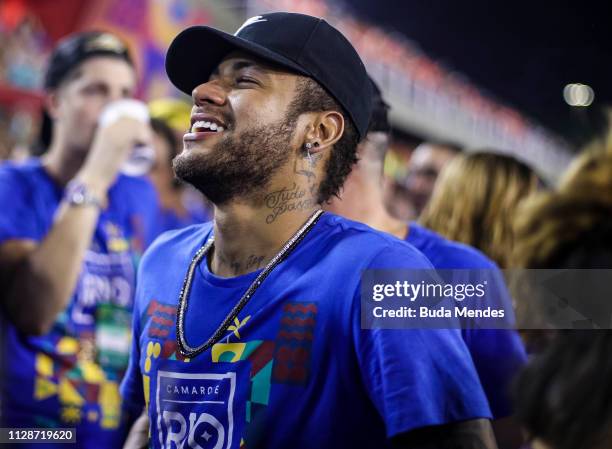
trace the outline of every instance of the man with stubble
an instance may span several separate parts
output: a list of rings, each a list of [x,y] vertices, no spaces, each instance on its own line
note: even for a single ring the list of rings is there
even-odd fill
[[[428,269],[432,266],[416,249],[387,235],[321,210],[321,205],[337,192],[356,160],[356,144],[366,134],[371,108],[370,85],[363,63],[347,39],[322,19],[291,13],[272,13],[251,18],[233,35],[200,25],[180,32],[168,50],[166,68],[171,82],[194,98],[190,130],[184,137],[184,148],[173,164],[178,177],[197,187],[215,206],[213,222],[162,235],[144,257],[140,271],[131,361],[122,390],[131,415],[149,414],[151,447],[312,448],[362,447],[493,447],[486,401],[467,350],[456,330],[362,330],[360,318],[360,277],[363,270],[378,268]]]

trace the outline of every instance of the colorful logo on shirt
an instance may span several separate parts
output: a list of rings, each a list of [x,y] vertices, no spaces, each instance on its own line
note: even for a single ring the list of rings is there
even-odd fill
[[[147,308],[146,315],[151,322],[148,331],[148,336],[155,338],[155,337],[163,339],[167,337],[174,331],[176,312],[176,306],[168,305],[161,303],[154,299],[153,299]]]
[[[233,406],[236,389],[236,374],[231,372],[223,374],[203,373],[194,374],[158,371],[157,382],[157,427],[159,431],[158,436],[161,447],[165,449],[184,448],[195,448],[228,449],[232,447],[232,440],[234,432],[234,413]]]
[[[258,416],[263,413],[268,405],[271,385],[271,377],[273,362],[273,357],[275,344],[271,341],[254,340],[254,341],[235,343],[218,343],[213,346],[211,355],[213,363],[236,363],[242,361],[250,361],[250,370],[249,377],[250,381],[246,404],[246,423],[257,421]]]
[[[106,429],[115,429],[119,427],[120,421],[120,397],[117,379],[109,379],[107,374],[86,353],[91,351],[87,347],[95,344],[85,337],[80,342],[71,337],[62,337],[53,348],[57,358],[53,359],[46,354],[42,352],[36,354],[35,370],[34,399],[38,401],[46,401],[51,398],[56,398],[59,402],[61,422],[66,425],[76,425],[84,421],[95,423]],[[46,424],[40,420],[41,425]]]
[[[134,281],[134,266],[128,253],[99,253],[89,250],[85,252],[84,261],[85,268],[81,274],[75,291],[76,296],[71,308],[70,317],[76,326],[90,327],[96,325],[96,309],[99,304],[109,304],[131,310],[133,301]]]
[[[281,321],[281,326],[277,336],[276,343],[275,361],[273,373],[273,382],[303,384],[308,380],[310,372],[311,350],[314,337],[314,332],[318,310],[316,303],[305,303],[291,302],[284,306]]]
[[[88,249],[84,256],[83,266],[71,305],[58,319],[55,329],[61,335],[57,340],[51,336],[41,343],[41,350],[35,354],[35,375],[33,400],[40,401],[40,408],[51,407],[50,398],[58,402],[57,420],[64,425],[77,425],[81,423],[96,423],[103,429],[117,429],[120,424],[120,397],[118,384],[129,357],[131,313],[134,285],[134,267],[123,237],[123,232],[116,224],[106,221],[101,223],[102,234],[98,233],[92,244],[97,250]],[[41,421],[39,425],[52,425]],[[109,252],[103,252],[105,246]]]
[[[154,299],[149,304],[146,311],[141,317],[141,326],[144,326],[148,320],[149,322],[147,333],[148,338],[155,341],[162,345],[161,350],[161,358],[171,360],[179,360],[188,362],[189,358],[183,357],[177,349],[175,334],[176,330],[176,306],[161,303]]]
[[[142,367],[146,404],[151,399],[157,411],[157,425],[160,447],[165,448],[229,448],[231,443],[229,428],[234,429],[233,443],[235,447],[246,448],[264,441],[268,407],[273,383],[303,385],[308,381],[311,370],[311,352],[318,309],[316,303],[291,302],[284,305],[280,318],[280,327],[274,341],[260,340],[240,341],[250,333],[251,316],[235,319],[225,338],[211,348],[209,358],[213,365],[206,373],[185,373],[163,370],[164,360],[171,360],[198,363],[197,357],[193,360],[183,359],[177,351],[175,335],[176,307],[152,300],[142,318],[149,322],[146,328],[145,352]],[[237,396],[229,378],[236,382],[241,392]],[[226,364],[236,364],[235,372],[224,372],[231,368]],[[153,380],[157,376],[157,385],[153,388]],[[233,406],[228,401],[234,400]]]

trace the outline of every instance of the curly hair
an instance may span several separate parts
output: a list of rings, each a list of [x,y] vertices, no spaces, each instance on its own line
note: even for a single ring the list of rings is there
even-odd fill
[[[352,120],[342,107],[313,79],[301,76],[298,81],[294,98],[288,109],[287,117],[294,122],[300,114],[308,112],[336,111],[341,113],[344,119],[344,133],[336,143],[326,163],[325,170],[326,175],[318,187],[317,200],[319,204],[326,202],[333,196],[337,196],[344,182],[351,171],[354,164],[358,161],[357,154],[357,145],[359,141],[359,136],[355,125]]]

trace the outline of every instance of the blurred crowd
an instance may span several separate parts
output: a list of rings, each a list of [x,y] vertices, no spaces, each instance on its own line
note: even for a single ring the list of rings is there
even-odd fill
[[[7,384],[14,385],[18,378],[36,377],[35,397],[45,398],[55,356],[63,359],[61,376],[82,375],[108,398],[102,417],[80,416],[75,402],[64,404],[59,414],[65,427],[105,419],[104,432],[121,427],[118,415],[118,385],[127,362],[126,348],[106,347],[106,359],[94,358],[75,348],[112,341],[113,332],[124,332],[131,322],[117,306],[93,312],[91,297],[78,307],[68,301],[73,292],[98,281],[112,271],[107,291],[123,290],[132,295],[136,263],[149,244],[163,232],[213,220],[213,206],[199,191],[176,179],[171,162],[183,149],[183,135],[190,125],[191,103],[178,99],[153,100],[147,104],[150,120],[145,124],[136,120],[101,126],[98,119],[107,104],[133,96],[135,83],[132,58],[112,35],[93,33],[55,49],[45,69],[46,138],[40,130],[26,153],[1,133],[0,148],[15,145],[5,152],[0,171],[0,278],[3,288],[2,311],[4,347],[14,348],[3,356]],[[358,147],[359,160],[339,196],[323,206],[329,211],[366,224],[414,245],[429,258],[435,268],[556,269],[612,269],[612,134],[598,137],[590,146],[577,152],[575,160],[555,185],[548,185],[530,165],[497,148],[463,148],[454,142],[424,141],[412,149],[401,179],[392,179],[383,172],[394,139],[383,92],[378,91],[368,134]],[[529,329],[508,335],[493,333],[463,334],[493,410],[495,434],[499,448],[599,449],[612,448],[612,330]],[[127,176],[120,171],[136,140],[155,150],[150,167],[142,176]],[[530,299],[510,291],[511,300],[520,324]],[[95,203],[101,207],[101,217],[65,205]],[[97,55],[113,55],[113,65],[93,66],[99,62],[89,57],[95,44]],[[3,402],[19,403],[23,397],[2,387]],[[100,365],[112,366],[113,375],[100,382]],[[11,410],[12,423],[30,423],[19,411]],[[86,339],[78,326],[87,327],[92,319],[98,323]],[[104,438],[89,428],[82,431],[83,438]],[[11,367],[30,362],[35,361],[35,371]],[[509,341],[490,355],[488,343],[504,342]],[[48,291],[49,300],[39,305],[39,291]],[[2,69],[9,77],[11,70],[24,73],[12,65]],[[39,419],[38,426],[55,425]],[[67,314],[82,320],[68,321]],[[83,265],[88,275],[80,276]]]

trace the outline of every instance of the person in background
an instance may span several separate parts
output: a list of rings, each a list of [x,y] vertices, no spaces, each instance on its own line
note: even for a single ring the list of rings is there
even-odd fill
[[[557,191],[538,194],[521,205],[515,222],[516,238],[512,261],[514,266],[529,269],[558,269],[578,276],[573,285],[565,290],[565,299],[578,310],[587,302],[602,312],[590,317],[595,321],[610,319],[612,307],[609,298],[609,275],[601,269],[612,270],[612,151],[608,148],[601,148],[597,151],[588,151],[577,158],[564,175]],[[612,330],[605,328],[596,330],[555,330],[527,332],[528,342],[539,352],[521,375],[515,389],[518,414],[531,440],[533,449],[612,449],[612,362]],[[535,302],[533,292],[526,296],[517,295],[517,314],[520,321],[523,307]],[[597,283],[602,286],[598,295]]]
[[[105,126],[99,125],[99,117],[104,108],[115,101],[130,98],[136,89],[136,75],[131,57],[124,43],[112,34],[92,31],[73,35],[61,41],[52,53],[45,76],[46,106],[52,122],[51,144],[43,156],[20,164],[7,162],[0,166],[0,283],[2,289],[1,312],[5,319],[3,346],[0,350],[3,371],[1,389],[3,427],[24,428],[76,428],[76,448],[119,448],[125,436],[118,386],[128,362],[131,318],[135,285],[135,242],[144,242],[148,224],[147,213],[156,213],[157,202],[153,186],[145,179],[120,175],[121,165],[136,143],[150,143],[151,131],[147,123],[123,116]],[[31,445],[37,448],[47,447],[44,443]]]
[[[515,239],[511,262],[514,269],[612,269],[612,186],[612,147],[588,150],[577,157],[563,175],[556,191],[539,193],[526,200],[519,208],[513,223]],[[524,287],[525,281],[519,285],[515,294],[518,323],[532,323],[522,333],[530,352],[540,352],[548,346],[556,334],[547,322],[548,308],[541,308],[545,304],[533,300],[532,291]],[[581,284],[592,287],[589,294],[578,299],[591,307],[600,308],[592,301],[598,301],[595,288],[600,280],[596,278],[592,282],[583,277]]]
[[[159,197],[159,216],[155,236],[169,230],[178,229],[192,224],[210,221],[212,214],[205,205],[204,199],[199,193],[175,178],[172,166],[172,161],[177,155],[179,151],[178,142],[173,129],[161,119],[151,118],[151,125],[154,132],[153,137],[153,148],[155,152],[155,164],[148,174],[155,187]]]
[[[513,222],[515,237],[515,242],[512,254],[512,265],[521,268],[555,268],[566,267],[572,263],[578,263],[586,268],[607,268],[608,254],[612,252],[612,242],[605,233],[596,239],[593,230],[605,229],[612,224],[612,151],[583,153],[570,166],[561,179],[556,191],[539,193],[528,199],[520,206]],[[583,248],[579,254],[576,248]],[[575,262],[569,260],[570,255]]]
[[[494,284],[489,288],[490,296],[486,298],[487,303],[502,302],[506,309],[511,310],[511,300],[502,277],[498,273],[498,266],[481,252],[464,244],[450,241],[414,222],[408,223],[392,217],[383,204],[383,163],[390,139],[390,128],[388,120],[388,108],[377,85],[372,80],[373,92],[373,111],[367,135],[358,146],[358,162],[347,179],[339,197],[335,197],[324,207],[328,210],[393,235],[413,245],[428,258],[437,270],[457,270],[456,275],[462,278],[454,281],[474,284],[480,281],[483,271],[492,273]],[[512,407],[510,397],[510,385],[515,375],[526,362],[526,352],[516,331],[467,328],[462,330],[462,335],[472,356],[494,417],[493,425],[500,448],[520,446],[521,440],[517,427],[512,417]]]
[[[403,185],[407,195],[414,208],[415,216],[419,216],[422,212],[428,203],[439,175],[445,166],[456,156],[461,153],[461,148],[449,142],[435,141],[426,141],[417,146],[413,151],[409,161],[408,170]]]
[[[383,186],[384,202],[385,207],[391,215],[401,221],[410,221],[416,218],[416,214],[412,200],[408,193],[407,189],[401,184],[396,181],[389,176],[385,174]]]
[[[383,167],[383,185],[384,201],[385,207],[392,216],[402,221],[410,221],[416,219],[417,215],[412,197],[406,186],[406,181],[409,168],[409,162],[417,143],[395,129],[391,133],[391,137],[388,150],[386,152]]]
[[[421,224],[449,239],[464,243],[480,250],[494,261],[503,269],[508,267],[510,256],[513,246],[512,220],[515,216],[517,207],[521,201],[537,190],[539,182],[538,177],[533,170],[524,163],[511,156],[487,151],[460,154],[442,171],[429,203],[418,220]]]

